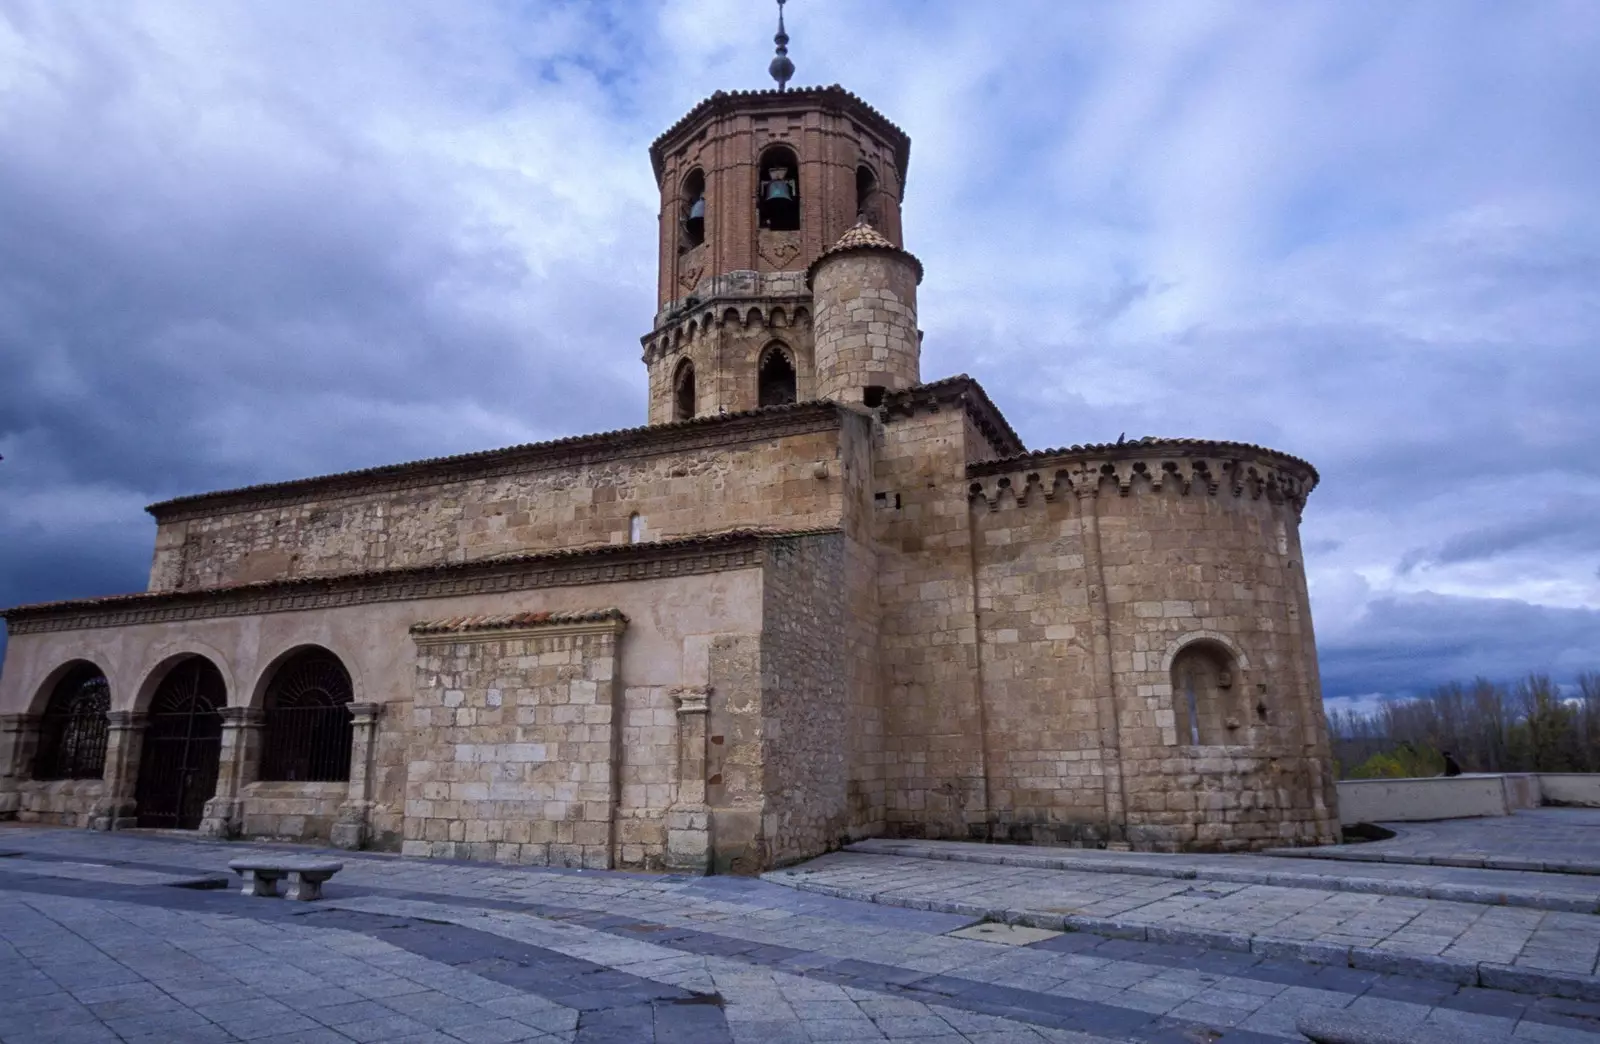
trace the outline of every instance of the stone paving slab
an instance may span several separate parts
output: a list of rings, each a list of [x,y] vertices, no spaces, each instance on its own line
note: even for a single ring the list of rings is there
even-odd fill
[[[840,851],[796,868],[766,874],[768,880],[839,897],[970,915],[1055,930],[1065,929],[1265,953],[1333,965],[1410,974],[1467,984],[1600,1000],[1600,979],[1595,973],[1600,954],[1600,916],[1316,889],[991,865],[987,866]]]
[[[429,1042],[516,1040],[810,1044],[834,1040],[916,1040],[957,1044],[1304,1043],[1294,1021],[1312,1007],[1376,1016],[1397,1027],[1440,1028],[1457,1035],[1503,1030],[1531,1044],[1597,1044],[1600,1004],[1484,988],[1408,974],[1325,966],[1261,952],[1071,932],[1021,946],[953,935],[977,919],[967,915],[871,904],[746,879],[567,871],[355,854],[319,905],[243,899],[233,893],[28,875],[0,875],[0,1042],[114,1039],[110,1019],[127,1039]],[[0,830],[5,846],[34,859],[203,870],[261,846],[32,828]],[[722,1005],[672,1003],[686,996],[720,996]],[[1144,877],[1137,884],[1191,887],[1195,883]],[[924,870],[959,866],[920,861]]]
[[[1381,823],[1398,835],[1390,840],[1346,845],[1270,850],[1273,857],[1471,868],[1589,876],[1600,875],[1600,809],[1574,808],[1542,808],[1520,811],[1504,817],[1488,817],[1421,823]]]
[[[1106,872],[1145,876],[1357,892],[1600,914],[1600,879],[1548,873],[1445,866],[1390,865],[1378,860],[1320,866],[1301,859],[1249,854],[1230,855],[1131,853],[1083,849],[1052,849],[967,842],[873,839],[846,846],[848,852],[1099,873]]]

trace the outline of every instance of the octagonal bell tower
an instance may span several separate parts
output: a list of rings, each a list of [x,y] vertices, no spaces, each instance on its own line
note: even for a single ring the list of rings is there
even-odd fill
[[[813,333],[814,308],[807,269],[856,225],[865,222],[893,247],[901,247],[901,202],[911,148],[908,136],[864,101],[839,86],[787,89],[786,37],[780,21],[778,58],[772,63],[778,89],[716,93],[698,104],[651,145],[650,156],[660,192],[658,309],[651,331],[642,338],[649,375],[649,423],[656,424],[819,397]]]

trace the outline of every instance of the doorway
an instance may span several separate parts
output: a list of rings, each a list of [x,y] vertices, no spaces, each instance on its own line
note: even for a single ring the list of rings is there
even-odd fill
[[[198,655],[183,661],[170,670],[152,699],[142,747],[136,797],[136,811],[138,827],[197,829],[201,823],[205,804],[214,794],[218,776],[222,733],[221,709],[226,705],[225,683],[216,666]]]

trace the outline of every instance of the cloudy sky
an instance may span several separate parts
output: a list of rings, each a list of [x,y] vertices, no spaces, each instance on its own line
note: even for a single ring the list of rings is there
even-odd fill
[[[1327,696],[1360,705],[1449,679],[1600,667],[1600,4],[1587,0],[1135,4],[1015,0],[793,0],[789,8],[798,83],[844,83],[905,127],[915,143],[904,219],[908,244],[923,260],[924,377],[973,373],[1034,448],[1155,433],[1263,442],[1311,459],[1323,473],[1304,526]],[[143,505],[180,494],[632,425],[645,417],[638,340],[653,312],[655,194],[645,150],[652,137],[713,89],[766,86],[773,6],[763,0],[245,2],[0,0],[0,605],[142,588],[154,531]]]

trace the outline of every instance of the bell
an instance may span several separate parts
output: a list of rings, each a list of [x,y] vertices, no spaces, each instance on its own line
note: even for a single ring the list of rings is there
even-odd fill
[[[700,197],[693,200],[688,209],[687,218],[691,221],[704,218],[705,214],[705,201],[704,197]]]
[[[769,168],[767,173],[768,177],[764,190],[763,200],[781,200],[792,201],[795,197],[794,182],[787,178],[789,168],[781,167]]]

